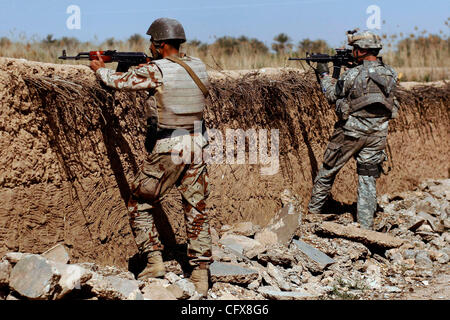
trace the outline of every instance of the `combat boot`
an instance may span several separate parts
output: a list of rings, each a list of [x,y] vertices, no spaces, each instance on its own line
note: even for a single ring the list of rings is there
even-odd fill
[[[204,296],[206,296],[209,288],[209,263],[205,262],[200,262],[193,270],[190,277],[191,282],[195,285],[196,291],[200,294]]]
[[[143,271],[138,275],[137,279],[140,280],[144,281],[148,279],[149,278],[154,278],[163,277],[165,274],[165,268],[162,257],[161,251],[153,251],[148,254],[147,259],[147,265]]]

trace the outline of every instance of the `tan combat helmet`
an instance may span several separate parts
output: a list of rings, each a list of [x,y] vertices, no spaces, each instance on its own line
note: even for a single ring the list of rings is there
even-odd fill
[[[166,18],[159,18],[152,23],[147,32],[147,34],[151,36],[154,41],[173,40],[179,40],[181,44],[186,41],[185,31],[181,23],[174,19]]]
[[[357,30],[353,30],[355,31],[348,31],[347,34],[348,41],[348,45],[353,46],[357,46],[362,49],[382,49],[382,47],[381,38],[373,32],[371,31],[357,32]]]

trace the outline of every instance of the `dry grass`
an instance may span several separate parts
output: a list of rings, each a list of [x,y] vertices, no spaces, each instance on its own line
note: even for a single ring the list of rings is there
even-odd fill
[[[450,78],[450,41],[447,36],[431,35],[423,31],[415,34],[405,35],[383,35],[384,49],[382,53],[385,62],[398,69],[402,81],[427,81],[446,80]],[[301,49],[293,49],[288,52],[281,52],[275,53],[271,52],[260,42],[237,42],[233,45],[217,41],[213,44],[207,45],[197,41],[193,41],[183,46],[183,51],[191,55],[200,57],[211,70],[223,70],[258,69],[265,67],[290,67],[307,68],[307,65],[292,61],[288,61],[288,57],[293,56],[302,57],[306,53]],[[19,58],[37,61],[57,63],[64,63],[63,60],[57,60],[63,49],[67,50],[68,55],[74,55],[79,52],[101,49],[115,49],[119,51],[143,51],[148,52],[149,42],[137,34],[124,41],[117,41],[110,39],[98,44],[86,42],[80,42],[73,38],[53,39],[50,35],[42,41],[22,39],[14,43],[6,38],[0,38],[0,56]],[[86,63],[70,61],[65,63]]]

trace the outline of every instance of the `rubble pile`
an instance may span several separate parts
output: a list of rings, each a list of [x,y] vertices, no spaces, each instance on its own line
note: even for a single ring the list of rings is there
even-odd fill
[[[201,297],[176,261],[166,261],[169,271],[163,279],[151,279],[145,282],[136,280],[132,273],[113,267],[102,267],[92,263],[69,264],[70,257],[65,247],[60,244],[39,255],[26,253],[10,252],[4,255],[0,263],[0,297],[7,300],[26,299],[144,299],[156,300],[195,299],[245,300],[264,299],[295,300],[316,299],[394,299],[404,298],[418,288],[429,286],[436,275],[449,275],[450,247],[450,179],[424,181],[416,190],[397,194],[380,196],[378,200],[380,206],[375,219],[374,231],[362,229],[356,224],[353,213],[313,215],[302,214],[299,198],[286,190],[281,197],[283,206],[268,226],[263,228],[250,222],[242,222],[232,225],[225,225],[218,231],[212,229],[214,261],[210,267],[212,285],[207,297]],[[449,298],[449,291],[439,292],[445,300]]]

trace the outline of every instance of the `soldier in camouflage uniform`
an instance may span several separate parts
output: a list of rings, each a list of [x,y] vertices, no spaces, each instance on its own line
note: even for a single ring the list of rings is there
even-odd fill
[[[327,64],[318,64],[317,71],[320,77],[322,89],[329,102],[336,104],[336,110],[339,120],[336,124],[334,131],[324,154],[323,164],[314,182],[311,199],[308,208],[311,213],[320,213],[330,194],[335,177],[339,171],[352,156],[357,160],[358,186],[357,209],[357,219],[361,226],[368,229],[373,228],[374,214],[377,208],[376,189],[376,180],[382,171],[382,164],[387,158],[385,151],[389,120],[396,117],[398,105],[393,93],[397,82],[397,74],[391,67],[383,63],[377,56],[382,47],[381,40],[376,34],[368,31],[360,33],[348,33],[348,44],[353,46],[353,55],[358,65],[345,71],[337,81],[330,77]]]
[[[208,144],[202,134],[194,134],[194,122],[202,121],[207,91],[208,79],[205,65],[199,59],[182,55],[179,51],[180,44],[186,41],[184,30],[181,24],[174,19],[162,18],[154,21],[147,32],[151,37],[151,50],[153,57],[152,61],[123,73],[113,71],[105,68],[102,61],[92,61],[91,67],[105,84],[115,89],[136,90],[149,90],[152,94],[149,104],[149,123],[153,124],[150,129],[153,140],[150,147],[151,151],[131,185],[132,196],[128,204],[130,223],[140,253],[147,256],[147,267],[138,275],[138,279],[144,280],[150,277],[162,277],[165,273],[161,252],[163,246],[159,239],[153,215],[156,206],[164,195],[175,185],[181,194],[187,224],[188,246],[188,257],[194,269],[191,275],[191,279],[200,293],[206,294],[208,287],[208,267],[211,260],[211,240],[208,217],[205,202],[209,194],[208,172],[203,159],[198,159],[193,163],[175,163],[172,158],[173,153],[181,155],[187,143],[191,145],[188,150],[195,150],[194,145],[201,150]],[[193,77],[188,71],[195,73]]]

